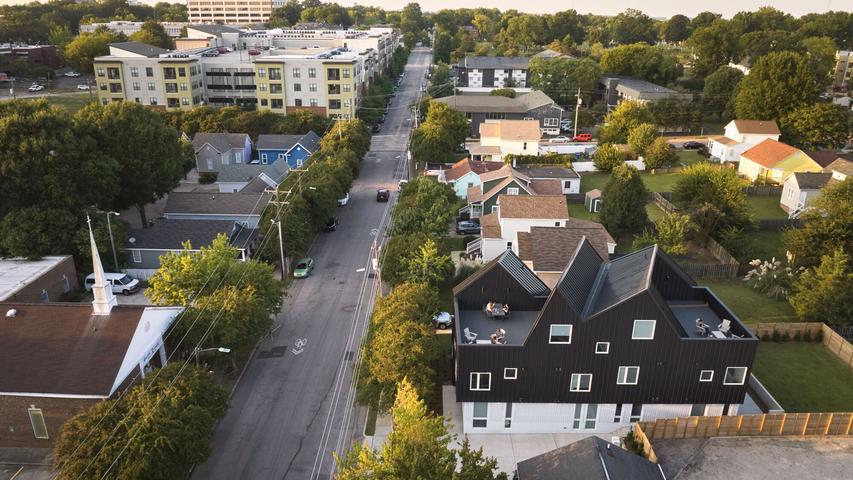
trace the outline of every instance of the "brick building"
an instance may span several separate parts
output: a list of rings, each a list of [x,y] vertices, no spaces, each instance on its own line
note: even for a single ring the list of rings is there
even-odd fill
[[[78,282],[74,262],[72,256],[50,256],[34,261],[18,258],[0,259],[0,301],[11,301],[35,303],[40,302],[59,301],[64,294],[78,289]]]

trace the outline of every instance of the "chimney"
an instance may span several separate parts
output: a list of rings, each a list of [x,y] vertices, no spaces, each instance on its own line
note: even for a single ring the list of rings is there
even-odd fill
[[[117,300],[112,291],[112,287],[106,282],[104,272],[95,241],[93,233],[90,219],[87,214],[87,222],[89,230],[90,238],[91,253],[95,278],[95,282],[92,288],[94,298],[93,303],[93,315],[109,315],[113,307],[117,305]]]

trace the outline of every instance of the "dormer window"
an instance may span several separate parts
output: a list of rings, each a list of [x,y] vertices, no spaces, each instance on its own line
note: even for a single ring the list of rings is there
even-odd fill
[[[510,195],[518,195],[519,193],[519,188],[515,187],[511,187],[507,189],[507,194]]]

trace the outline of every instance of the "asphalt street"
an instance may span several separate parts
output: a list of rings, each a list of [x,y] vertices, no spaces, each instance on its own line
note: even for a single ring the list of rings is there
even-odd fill
[[[374,135],[370,151],[364,159],[361,173],[351,189],[349,204],[338,209],[340,224],[337,231],[320,235],[310,250],[317,266],[309,278],[293,282],[279,319],[280,326],[272,337],[261,344],[232,398],[230,409],[216,431],[211,458],[195,470],[194,479],[251,479],[310,480],[331,478],[335,464],[332,452],[344,454],[352,442],[360,440],[362,423],[357,421],[352,374],[376,292],[376,281],[371,274],[371,249],[375,238],[382,243],[393,202],[379,203],[375,200],[377,188],[388,188],[396,192],[399,179],[406,178],[406,145],[412,122],[409,105],[418,98],[430,57],[427,49],[416,49],[410,56],[402,84],[393,100],[382,131]]]

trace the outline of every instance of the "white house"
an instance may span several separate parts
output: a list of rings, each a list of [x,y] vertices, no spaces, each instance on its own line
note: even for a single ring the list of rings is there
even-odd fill
[[[521,166],[514,169],[527,176],[534,188],[546,181],[550,183],[554,181],[558,181],[563,194],[566,195],[580,193],[581,177],[573,170],[568,168],[557,166],[539,166],[531,167]]]
[[[499,121],[481,123],[479,131],[480,137],[479,143],[473,143],[466,145],[473,160],[498,161],[503,161],[503,157],[510,154],[517,155],[539,155],[539,143],[541,139],[541,134],[538,120],[497,120]]]
[[[821,189],[829,183],[833,177],[831,173],[798,172],[791,175],[785,180],[780,201],[781,208],[787,212],[792,217],[796,217],[801,211],[809,206],[814,200],[820,196]]]
[[[709,147],[711,156],[723,162],[737,162],[743,152],[767,139],[778,141],[781,133],[775,121],[747,120],[732,120],[725,126],[724,135],[711,137]]]
[[[529,232],[531,228],[536,226],[549,227],[563,227],[569,219],[566,198],[562,195],[499,195],[498,200],[498,208],[496,212],[481,217],[481,252],[484,262],[490,261],[508,249],[518,254],[518,241],[517,236],[519,232]]]
[[[853,176],[853,162],[844,157],[840,157],[828,165],[823,171],[832,174],[833,179],[840,181],[844,181],[849,176]]]

